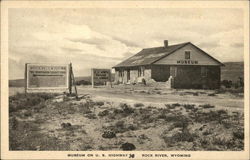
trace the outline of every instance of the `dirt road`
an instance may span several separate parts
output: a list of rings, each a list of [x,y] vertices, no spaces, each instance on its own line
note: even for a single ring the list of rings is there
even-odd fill
[[[243,110],[244,106],[244,101],[243,96],[239,97],[229,93],[218,94],[214,94],[215,90],[187,90],[165,89],[152,87],[130,86],[114,86],[113,88],[107,87],[101,87],[91,88],[91,86],[77,86],[78,93],[81,95],[88,94],[92,97],[96,99],[105,100],[113,102],[139,103],[155,104],[162,105],[170,103],[191,104],[195,104],[197,105],[202,104],[206,104],[215,105],[216,107],[231,108],[229,109]],[[18,92],[22,93],[25,90],[22,88],[9,88],[9,96],[16,94]]]
[[[113,88],[93,88],[80,86],[78,89],[79,94],[90,94],[94,98],[99,99],[103,99],[111,101],[125,102],[129,102],[133,103],[137,102],[150,103],[148,104],[155,103],[159,103],[163,104],[166,103],[197,104],[209,104],[214,105],[218,107],[228,107],[242,110],[244,106],[244,102],[243,98],[237,97],[233,95],[229,94],[217,94],[213,95],[214,91],[210,90],[183,90],[167,89],[163,90],[159,89],[156,90],[151,88],[133,88],[129,87],[125,88],[121,88],[117,87]]]

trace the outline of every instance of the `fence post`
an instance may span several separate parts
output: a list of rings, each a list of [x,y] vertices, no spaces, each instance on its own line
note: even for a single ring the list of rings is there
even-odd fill
[[[25,63],[25,68],[24,75],[25,79],[24,77],[25,81],[24,79],[25,83],[24,81],[25,87],[25,95],[27,92],[27,81],[28,83],[27,78],[27,63]]]
[[[72,94],[72,76],[71,78],[72,74],[72,63],[70,63],[69,66],[69,94]]]
[[[94,88],[94,69],[92,67],[91,72],[91,76],[92,88]]]

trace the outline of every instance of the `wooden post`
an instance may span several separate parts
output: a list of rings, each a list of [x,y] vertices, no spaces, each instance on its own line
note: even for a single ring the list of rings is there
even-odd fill
[[[112,72],[111,74],[112,70],[110,70],[110,74],[109,77],[110,75],[109,81],[110,79],[110,85],[112,89]]]
[[[72,65],[71,66],[71,74],[74,86],[76,97],[77,100],[78,98],[78,94],[76,86],[75,79],[73,72]]]
[[[72,74],[72,63],[70,63],[69,66],[69,81],[68,79],[69,83],[68,86],[69,84],[69,94],[72,94],[72,76],[71,78]]]
[[[94,69],[92,67],[91,72],[91,78],[92,88],[94,88]]]
[[[25,87],[25,95],[27,92],[27,62],[25,65],[24,79],[25,83],[24,81]]]

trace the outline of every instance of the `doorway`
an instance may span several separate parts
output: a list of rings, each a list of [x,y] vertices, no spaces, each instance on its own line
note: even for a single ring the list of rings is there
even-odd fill
[[[170,76],[175,77],[177,76],[177,66],[170,66]]]
[[[130,81],[130,70],[128,68],[127,73],[127,81]]]

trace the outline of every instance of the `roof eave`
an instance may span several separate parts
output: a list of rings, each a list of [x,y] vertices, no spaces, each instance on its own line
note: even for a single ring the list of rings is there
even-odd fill
[[[223,63],[218,60],[207,53],[195,45],[191,43],[189,43],[199,50],[211,58],[217,62],[222,66],[225,66]]]

